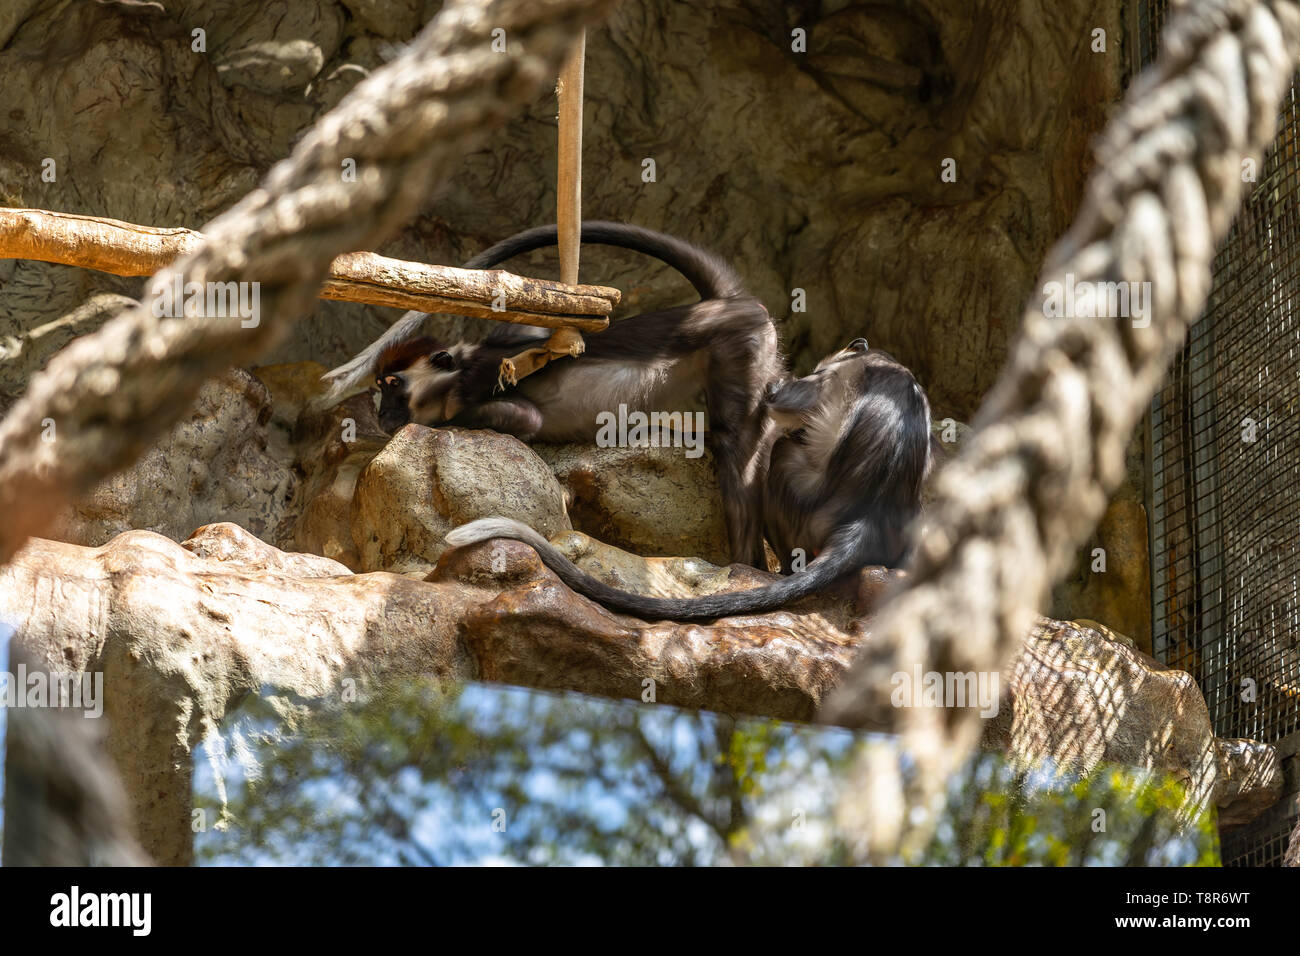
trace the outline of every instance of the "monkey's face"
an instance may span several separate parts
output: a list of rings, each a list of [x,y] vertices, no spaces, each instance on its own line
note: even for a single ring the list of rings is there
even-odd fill
[[[392,434],[409,422],[411,418],[408,402],[408,388],[404,373],[392,372],[378,377],[376,381],[380,397],[378,416],[380,426],[387,434]]]
[[[440,349],[432,340],[422,338],[393,345],[381,356],[376,383],[380,398],[378,416],[380,426],[390,435],[411,421],[435,426],[445,421],[456,412],[446,410],[453,404],[454,386],[458,374],[457,361],[451,353]]]

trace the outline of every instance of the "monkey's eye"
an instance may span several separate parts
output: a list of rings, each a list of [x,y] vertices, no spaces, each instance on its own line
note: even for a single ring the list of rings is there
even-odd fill
[[[864,338],[860,337],[855,339],[849,344],[848,349],[855,352],[864,352],[868,350],[869,346],[867,340]]]
[[[449,352],[445,351],[439,351],[430,358],[430,362],[433,367],[445,370],[452,370],[455,366],[455,360]]]

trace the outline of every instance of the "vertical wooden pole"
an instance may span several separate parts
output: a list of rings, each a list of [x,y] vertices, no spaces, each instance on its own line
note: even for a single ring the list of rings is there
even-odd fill
[[[578,283],[581,230],[581,165],[585,38],[585,29],[578,36],[559,76],[557,84],[558,112],[557,225],[562,282],[571,285]],[[554,358],[581,355],[586,349],[580,331],[572,328],[557,328],[543,346],[527,349],[514,356],[503,358],[499,367],[497,388],[503,389],[546,365]]]
[[[558,87],[559,114],[558,121],[557,223],[562,282],[572,285],[578,283],[581,223],[581,168],[585,43],[585,30],[580,33],[561,72]]]

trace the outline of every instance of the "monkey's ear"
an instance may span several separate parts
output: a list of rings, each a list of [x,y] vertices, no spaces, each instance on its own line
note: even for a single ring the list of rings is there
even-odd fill
[[[429,360],[431,365],[435,368],[446,370],[451,370],[455,368],[455,359],[448,351],[438,351],[431,356]]]
[[[853,340],[848,346],[848,350],[856,352],[864,352],[868,350],[869,346],[867,340],[864,338],[860,337]]]

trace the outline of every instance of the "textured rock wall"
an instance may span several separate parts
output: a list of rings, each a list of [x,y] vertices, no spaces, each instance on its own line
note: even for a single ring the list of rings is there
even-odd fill
[[[1089,142],[1118,94],[1123,54],[1118,0],[1073,0],[1047,5],[989,0],[860,5],[724,0],[703,5],[648,0],[624,4],[588,44],[585,212],[685,234],[729,257],[777,317],[799,368],[861,333],[916,368],[941,413],[967,419],[998,370],[1044,252],[1074,214]],[[277,0],[251,5],[235,0],[191,0],[162,4],[22,1],[0,16],[0,80],[12,106],[0,114],[0,199],[7,203],[110,216],[161,226],[200,226],[246,191],[292,141],[439,5],[408,0]],[[554,99],[547,96],[467,163],[385,253],[454,263],[513,231],[554,218]],[[24,261],[0,273],[0,336],[65,315],[94,291],[133,291],[139,283]],[[278,357],[332,362],[382,327],[381,309],[324,302]],[[683,283],[626,255],[588,253],[584,276],[621,286],[632,309],[678,297]],[[1107,29],[1108,52],[1089,53],[1090,30]],[[957,160],[957,182],[941,183],[939,164],[946,156]],[[791,28],[807,30],[807,53],[791,52]],[[807,291],[807,312],[791,313],[793,288]],[[206,30],[207,53],[191,50],[193,29]],[[57,181],[43,182],[41,162],[55,160]],[[641,181],[646,158],[656,161],[656,182]]]
[[[860,333],[912,366],[930,393],[936,414],[968,421],[1001,365],[1045,251],[1074,215],[1088,161],[1087,146],[1119,94],[1124,59],[1121,0],[961,0],[881,3],[641,0],[624,4],[588,41],[584,213],[681,233],[726,255],[770,308],[798,370]],[[441,6],[436,0],[176,0],[166,3],[11,0],[0,10],[0,82],[9,105],[0,114],[0,202],[107,216],[160,226],[201,226],[247,191],[300,134]],[[554,218],[555,105],[548,94],[475,155],[382,253],[453,264],[513,231]],[[142,283],[49,264],[0,260],[0,412],[54,350],[101,322]],[[1124,572],[1100,580],[1085,566],[1057,593],[1058,614],[1105,617],[1146,643],[1145,536],[1139,483],[1131,481],[1110,527]],[[396,314],[391,310],[323,301],[267,362],[313,360],[331,365],[374,337]],[[635,311],[686,297],[684,281],[630,253],[587,251],[582,277],[620,287]],[[956,182],[939,180],[944,158],[956,160]],[[1091,52],[1095,28],[1106,30],[1106,53]],[[806,53],[791,50],[795,27],[806,30]],[[536,274],[557,275],[553,261],[536,256]],[[806,311],[792,312],[793,289],[806,292]],[[642,180],[647,158],[655,161],[655,182]],[[194,50],[194,30],[204,30],[205,51]],[[54,161],[54,181],[42,177],[46,159]]]

